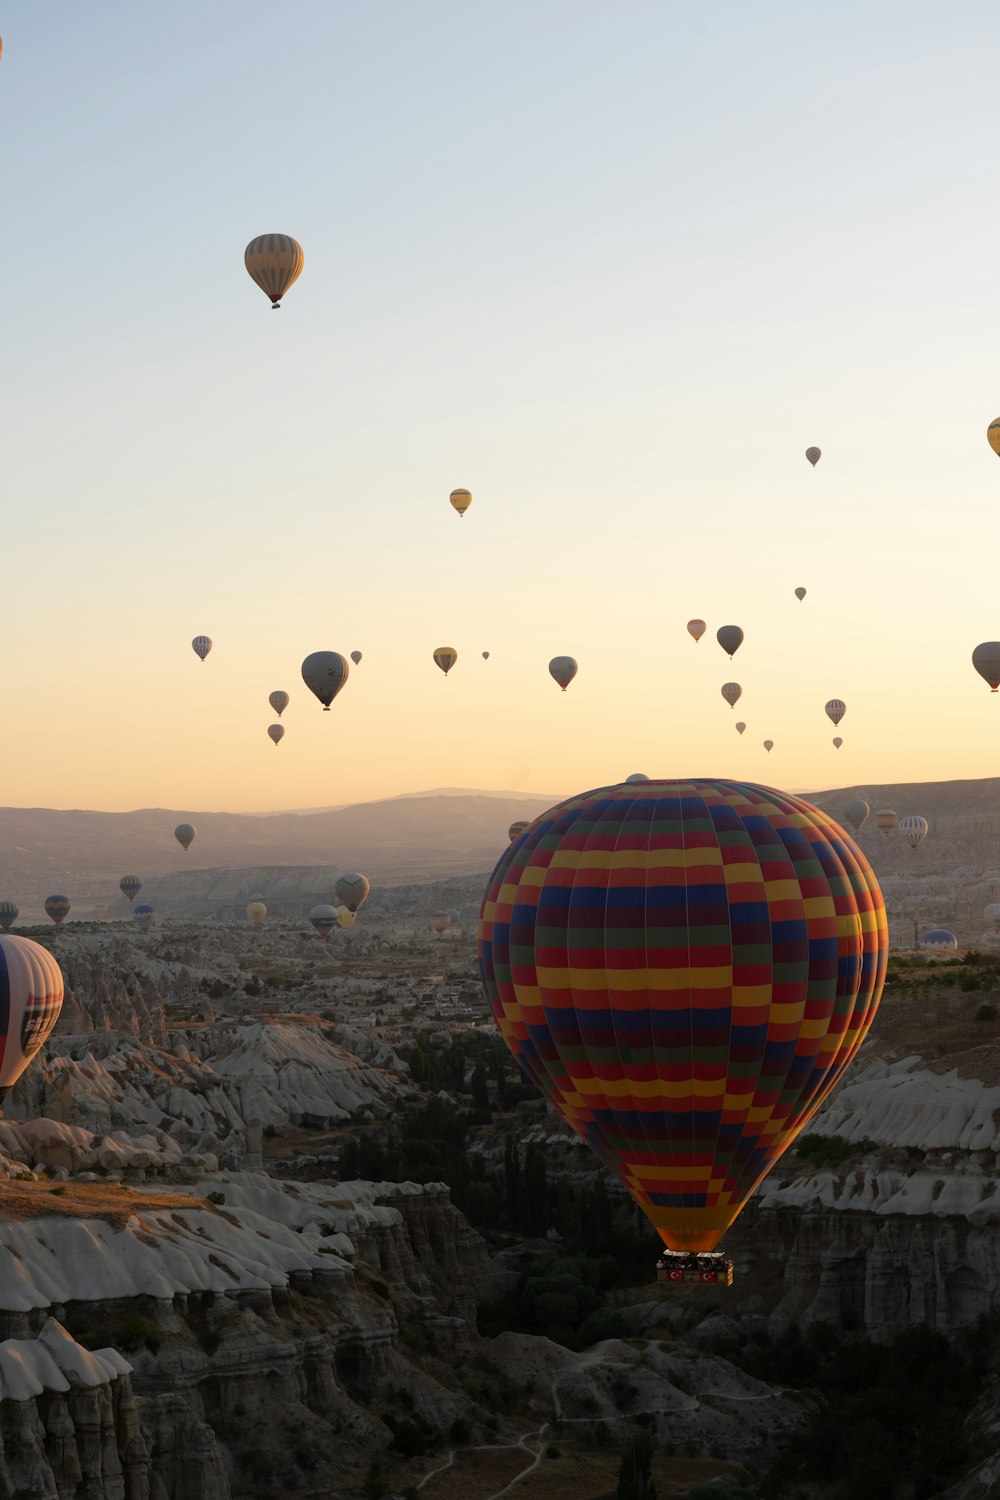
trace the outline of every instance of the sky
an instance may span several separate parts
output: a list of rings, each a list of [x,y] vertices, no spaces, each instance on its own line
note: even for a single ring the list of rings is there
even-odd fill
[[[344,803],[446,785],[573,793],[632,774],[728,776],[794,789],[997,774],[1000,704],[969,664],[974,645],[1000,637],[996,568],[1000,466],[984,435],[1000,408],[998,228],[991,172],[1000,125],[1000,10],[986,3],[722,1],[706,8],[664,0],[299,0],[276,13],[272,0],[175,0],[170,6],[6,0],[0,82],[3,319],[0,360],[6,645],[1,802],[29,806],[257,811]],[[305,270],[275,314],[241,264],[248,239],[274,229],[300,240]],[[299,663],[314,649],[365,653],[328,715],[304,688]],[[280,747],[266,737],[273,688],[292,694]],[[577,657],[579,676],[564,695],[546,673],[554,654]],[[731,663],[713,638],[721,623],[741,624],[746,641]],[[431,661],[440,644],[460,653],[447,679]],[[461,521],[447,502],[456,485],[475,494]],[[848,703],[838,732],[823,714],[830,697]],[[718,693],[732,679],[745,691],[734,712]],[[189,645],[202,632],[216,644],[203,665]],[[709,623],[697,646],[684,631],[692,615]]]

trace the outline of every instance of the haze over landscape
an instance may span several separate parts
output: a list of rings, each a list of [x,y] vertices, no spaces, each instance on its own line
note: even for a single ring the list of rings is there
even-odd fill
[[[1000,1488],[1000,636],[992,544],[1000,455],[995,209],[987,159],[1000,125],[1000,12],[979,1],[682,6],[674,0],[296,0],[99,6],[8,0],[0,20],[4,305],[5,707],[0,823],[0,1497],[37,1500],[992,1500]]]

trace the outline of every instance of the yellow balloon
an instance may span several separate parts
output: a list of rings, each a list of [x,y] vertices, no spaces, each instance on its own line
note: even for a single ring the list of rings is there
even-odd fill
[[[462,488],[457,488],[450,493],[450,502],[452,506],[458,513],[461,518],[472,503],[472,493],[468,489]]]
[[[336,915],[338,924],[342,928],[349,928],[354,924],[355,916],[346,906],[341,906],[337,908]]]
[[[991,422],[987,430],[987,439],[990,446],[994,453],[1000,456],[1000,417]]]
[[[446,676],[457,660],[458,654],[454,647],[440,647],[433,650],[433,660]]]
[[[245,251],[245,265],[250,276],[270,299],[274,309],[278,309],[281,299],[300,274],[304,263],[302,247],[291,236],[275,233],[258,236],[249,243]]]

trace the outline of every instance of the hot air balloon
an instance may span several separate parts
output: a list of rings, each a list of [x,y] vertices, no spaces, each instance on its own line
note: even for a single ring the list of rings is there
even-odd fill
[[[720,692],[724,699],[732,709],[742,695],[742,688],[740,684],[733,682],[729,682],[722,685]]]
[[[7,899],[0,901],[0,928],[5,932],[9,932],[19,914],[19,909],[15,903]]]
[[[48,896],[44,903],[44,911],[57,926],[61,924],[71,908],[69,899],[65,895],[59,894]]]
[[[181,823],[175,829],[175,837],[186,852],[196,836],[197,829],[192,825],[187,823]]]
[[[632,773],[626,777],[626,784],[635,784],[648,782],[650,778],[643,773]]]
[[[995,928],[1000,928],[1000,903],[992,902],[985,907],[984,914],[987,920],[990,921]],[[2,904],[0,904],[0,915],[2,915]]]
[[[133,911],[133,921],[137,928],[143,932],[148,931],[152,924],[156,915],[155,906],[145,903],[135,907]]]
[[[352,913],[356,913],[365,902],[370,892],[370,883],[364,875],[356,873],[347,873],[337,879],[334,890],[339,903]]]
[[[267,907],[261,900],[253,900],[246,906],[246,917],[253,925],[257,926],[261,925],[267,914]]]
[[[191,645],[195,653],[203,662],[211,651],[213,646],[212,640],[208,637],[204,635],[198,635],[192,641]]]
[[[926,819],[917,815],[906,815],[899,822],[899,829],[911,848],[915,848],[921,843],[928,833],[928,824]]]
[[[578,673],[578,665],[575,659],[569,656],[558,656],[551,659],[548,669],[550,674],[564,692]]]
[[[763,742],[763,746],[766,751],[769,752],[772,750],[774,741],[766,738]]]
[[[805,455],[810,464],[815,467],[821,457],[821,449],[815,446],[811,446],[805,450]]]
[[[247,245],[245,252],[245,266],[252,279],[270,299],[273,309],[277,310],[283,296],[300,275],[304,262],[302,247],[290,236],[277,233],[259,235]]]
[[[875,1014],[885,977],[888,937],[883,901],[872,871],[852,841],[829,816],[802,799],[760,786],[715,780],[661,780],[642,787],[607,786],[570,799],[538,817],[526,837],[503,853],[490,878],[480,912],[478,951],[483,985],[501,1034],[520,1066],[569,1125],[619,1178],[672,1251],[710,1253],[773,1164],[809,1122],[860,1047]]]
[[[509,826],[508,833],[509,842],[512,842],[519,837],[530,824],[531,820],[525,819],[513,821]]]
[[[336,909],[337,919],[338,925],[342,928],[350,928],[354,923],[356,919],[355,914],[346,907],[342,905]]]
[[[842,809],[842,814],[856,831],[867,821],[870,811],[868,802],[860,798],[851,798]]]
[[[8,1001],[0,1010],[0,1101],[4,1098],[32,1060],[54,1028],[63,1003],[63,979],[58,963],[44,947],[26,938],[10,935],[0,938],[0,989]]]
[[[846,705],[842,700],[836,699],[831,699],[825,705],[824,711],[830,720],[837,726],[846,713]]]
[[[439,938],[451,927],[451,919],[448,911],[439,911],[431,913],[430,920],[432,928]]]
[[[290,701],[288,693],[282,690],[275,690],[270,693],[268,701],[271,706],[280,718],[284,710]]]
[[[323,937],[324,941],[328,941],[330,933],[337,924],[337,909],[330,904],[322,903],[313,907],[308,914],[308,919],[317,931]]]
[[[946,929],[931,929],[921,934],[919,940],[919,946],[922,950],[938,952],[956,951],[958,947],[958,941],[954,934]]]
[[[360,663],[363,658],[363,654],[360,650],[355,650],[350,653],[351,661],[356,665]]]
[[[280,743],[285,733],[285,727],[280,724],[273,724],[267,727],[267,734],[276,746]]]
[[[134,874],[127,874],[119,881],[119,888],[131,904],[142,886],[141,880]]]
[[[704,634],[707,628],[706,622],[700,619],[692,619],[688,621],[686,628],[688,632],[697,643]]]
[[[484,660],[488,660],[490,656],[490,651],[486,650],[481,653]]]
[[[887,808],[883,808],[876,811],[875,816],[876,827],[886,836],[891,832],[896,825],[897,821],[897,814],[893,809]]]
[[[800,602],[805,598],[807,591],[805,588],[800,586],[794,589],[794,593],[796,597]]]
[[[985,642],[976,647],[972,655],[972,662],[975,669],[990,685],[992,692],[996,693],[1000,684],[1000,642]]]
[[[742,736],[747,726],[744,721],[738,721],[735,725],[737,732]]]
[[[987,430],[987,438],[989,445],[995,454],[1000,455],[1000,417],[990,423]]]
[[[839,736],[835,736],[832,740],[834,747],[839,750],[843,743],[843,739]]]
[[[433,659],[435,663],[446,676],[457,661],[458,654],[454,647],[439,647],[434,650]]]
[[[450,502],[452,506],[461,518],[472,503],[472,493],[468,489],[462,488],[457,488],[450,493]]]
[[[744,632],[740,627],[733,625],[724,625],[717,630],[717,640],[720,645],[727,653],[732,658],[744,640]]]
[[[349,667],[346,659],[335,651],[317,651],[306,657],[301,666],[301,674],[305,683],[322,704],[325,711],[329,711],[331,704],[343,687],[349,677]]]

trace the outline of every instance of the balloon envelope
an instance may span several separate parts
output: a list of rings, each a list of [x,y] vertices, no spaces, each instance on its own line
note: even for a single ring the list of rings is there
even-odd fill
[[[156,913],[154,905],[144,903],[135,907],[133,911],[133,923],[142,931],[147,931],[153,923]]]
[[[196,836],[196,829],[193,825],[186,823],[181,823],[175,829],[175,837],[185,851],[188,849]]]
[[[346,873],[338,878],[335,885],[335,894],[340,904],[352,913],[356,913],[364,903],[370,892],[370,883],[364,875],[356,873]]]
[[[484,660],[488,660],[490,656],[490,651],[486,650],[481,653]]]
[[[258,236],[247,245],[245,252],[245,264],[248,274],[268,297],[275,309],[280,303],[281,299],[300,274],[304,264],[304,257],[301,245],[290,236],[278,233],[270,233]]]
[[[530,820],[526,819],[513,821],[509,826],[508,835],[509,842],[512,842],[520,836],[530,825]]]
[[[19,914],[19,908],[15,903],[6,899],[0,902],[0,927],[4,932],[8,932],[16,920]]]
[[[1000,903],[993,902],[986,906],[984,912],[985,917],[992,923],[994,927],[1000,927]],[[2,912],[2,906],[0,906],[0,912]]]
[[[526,836],[504,852],[490,879],[480,912],[479,959],[484,988],[502,1037],[520,1065],[564,1119],[618,1176],[671,1249],[711,1251],[769,1169],[816,1112],[859,1048],[875,1014],[885,975],[888,939],[883,901],[871,869],[852,841],[829,816],[803,800],[760,786],[713,780],[658,781],[640,787],[606,786],[571,799],[539,816]]]
[[[246,908],[246,917],[253,925],[260,925],[263,921],[267,914],[267,907],[262,901],[251,901]]]
[[[717,630],[717,641],[731,658],[744,640],[744,634],[742,628],[734,625],[724,625]]]
[[[434,650],[433,659],[435,663],[446,676],[457,661],[458,654],[454,647],[439,647]]]
[[[363,657],[363,653],[359,650],[355,650],[350,653],[351,660],[355,665],[359,664]]]
[[[795,587],[794,593],[797,599],[801,602],[806,595],[807,591],[804,587]]]
[[[51,920],[59,926],[71,909],[70,901],[64,894],[54,894],[45,899],[44,910]]]
[[[707,627],[705,621],[700,619],[692,619],[688,621],[686,628],[688,632],[697,643],[704,634]]]
[[[569,656],[558,656],[551,659],[548,668],[550,674],[564,692],[578,673],[578,665],[575,659]]]
[[[906,815],[899,822],[899,828],[910,847],[915,848],[921,843],[928,833],[928,824],[926,819],[921,816],[913,815]]]
[[[990,686],[992,691],[996,693],[1000,684],[1000,642],[984,642],[975,648],[972,655],[972,661],[976,670],[987,682]]]
[[[825,713],[835,725],[839,724],[846,712],[846,705],[842,700],[836,699],[831,699],[825,705]]]
[[[327,940],[330,933],[337,924],[337,908],[329,904],[322,903],[313,907],[308,914],[308,918],[314,928]]]
[[[722,685],[720,692],[724,699],[729,705],[732,708],[742,695],[742,688],[740,684],[731,682]]]
[[[430,921],[432,928],[439,937],[447,930],[451,927],[451,918],[448,911],[439,911],[431,914]]]
[[[356,919],[355,913],[350,910],[345,906],[339,906],[337,909],[337,922],[340,927],[344,928],[348,928],[352,926]]]
[[[120,879],[119,886],[121,890],[131,904],[141,888],[142,883],[138,876],[134,874],[127,874]]]
[[[991,422],[987,430],[987,437],[989,445],[995,454],[1000,455],[1000,417]]]
[[[933,951],[956,951],[958,947],[958,941],[954,934],[946,929],[930,929],[921,934],[919,941],[919,947],[924,950]]]
[[[767,752],[770,752],[773,747],[774,741],[766,738],[763,742],[763,746]]]
[[[874,817],[875,823],[880,832],[887,836],[897,824],[897,815],[894,809],[887,808],[883,808],[876,811]]]
[[[340,653],[329,651],[318,651],[307,656],[301,665],[301,674],[305,683],[322,704],[325,711],[329,711],[331,704],[343,687],[349,677],[349,666],[347,661]]]
[[[735,727],[738,733],[742,735],[747,727],[745,721],[737,721]]]
[[[269,695],[269,703],[276,713],[280,717],[290,701],[288,693],[282,690],[274,690]]]
[[[472,493],[468,489],[462,488],[457,488],[450,493],[450,503],[461,518],[472,503]]]
[[[192,641],[192,648],[197,656],[203,661],[212,650],[213,644],[211,639],[203,635],[198,635]]]
[[[805,450],[805,455],[812,466],[817,464],[821,456],[821,451],[819,447],[811,446]]]
[[[267,727],[267,734],[276,746],[280,743],[285,734],[285,727],[281,724],[273,724]]]
[[[835,748],[839,750],[843,743],[843,739],[839,736],[834,736],[832,742]]]
[[[4,1098],[53,1030],[63,1003],[63,979],[58,963],[46,949],[29,939],[12,935],[0,936],[0,989],[8,1001],[0,1012],[0,1099]]]
[[[856,831],[867,821],[871,808],[866,800],[859,798],[851,798],[842,809],[843,816]]]
[[[632,773],[626,777],[626,784],[634,784],[648,782],[650,778],[645,773]]]

